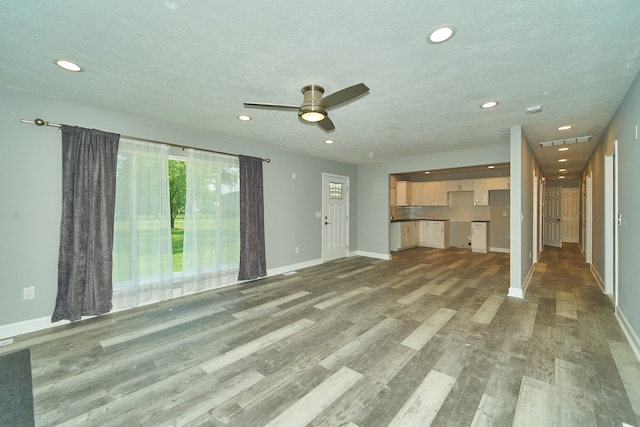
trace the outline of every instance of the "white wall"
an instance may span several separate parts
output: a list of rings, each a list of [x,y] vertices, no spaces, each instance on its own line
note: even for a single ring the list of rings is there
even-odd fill
[[[350,165],[278,150],[193,129],[183,129],[171,124],[111,111],[105,111],[8,90],[0,90],[0,125],[3,137],[2,155],[0,159],[0,194],[3,208],[0,212],[0,282],[3,288],[0,303],[0,340],[20,322],[42,321],[51,316],[57,292],[57,270],[61,201],[61,134],[53,127],[42,128],[18,122],[21,118],[28,119],[40,118],[53,122],[74,125],[144,138],[246,155],[271,158],[271,163],[264,163],[265,228],[267,269],[274,271],[321,261],[322,255],[321,221],[314,213],[322,210],[322,172],[349,176],[351,185],[350,198],[351,215],[350,246],[357,248],[357,166]],[[22,297],[23,287],[35,286],[35,299],[24,301]],[[297,175],[294,181],[291,176],[292,171]],[[300,247],[297,255],[294,247]]]

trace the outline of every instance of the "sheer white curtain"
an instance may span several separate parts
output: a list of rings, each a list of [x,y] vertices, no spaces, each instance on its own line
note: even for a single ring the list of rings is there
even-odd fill
[[[117,169],[113,258],[113,308],[128,308],[155,301],[172,298],[173,275],[168,174],[168,146],[154,144],[121,138],[119,147]]]
[[[187,191],[184,226],[183,265],[183,294],[216,288],[236,281],[239,267],[240,246],[239,227],[240,221],[239,204],[239,159],[234,156],[227,156],[195,150],[187,150],[186,170],[187,180]]]

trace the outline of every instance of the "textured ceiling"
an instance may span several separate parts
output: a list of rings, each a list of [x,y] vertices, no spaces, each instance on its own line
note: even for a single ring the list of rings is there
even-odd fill
[[[483,145],[508,144],[510,126],[521,125],[547,175],[557,175],[557,149],[539,149],[540,142],[592,134],[591,143],[575,145],[567,155],[570,173],[580,172],[640,68],[640,7],[637,0],[525,1],[508,0],[439,2],[413,1],[377,2],[329,1],[305,3],[286,1],[154,1],[20,0],[0,5],[0,83],[8,88],[82,104],[138,114],[223,135],[354,164],[374,163],[424,153]],[[371,87],[369,94],[329,111],[337,130],[330,133],[298,119],[296,112],[243,108],[243,101],[301,104],[300,87],[310,83],[324,85],[326,95],[361,81]],[[435,46],[424,41],[430,29],[448,23],[458,28],[454,39]],[[76,61],[86,69],[83,73],[68,73],[52,65],[55,57]],[[481,110],[478,105],[493,98],[501,104],[490,110]],[[542,113],[526,114],[527,106],[542,105]],[[244,112],[254,119],[244,123],[235,118]],[[573,129],[559,133],[557,126],[571,124]],[[337,141],[332,146],[322,143],[327,137]],[[55,123],[57,117],[42,117]]]

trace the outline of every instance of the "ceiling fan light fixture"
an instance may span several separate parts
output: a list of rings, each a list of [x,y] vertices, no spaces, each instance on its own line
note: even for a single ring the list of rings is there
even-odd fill
[[[299,116],[304,120],[310,122],[318,122],[326,118],[326,113],[322,104],[322,95],[324,92],[324,87],[317,85],[306,85],[301,89],[304,99],[299,111]]]
[[[303,120],[310,122],[318,122],[322,120],[327,116],[324,112],[314,111],[307,111],[301,113],[300,116]]]

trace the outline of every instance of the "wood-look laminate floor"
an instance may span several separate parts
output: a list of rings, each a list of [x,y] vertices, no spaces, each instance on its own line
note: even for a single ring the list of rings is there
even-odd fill
[[[605,426],[640,425],[640,367],[617,322],[609,298],[602,294],[574,245],[566,245],[562,250],[546,247],[525,299],[506,297],[509,285],[509,254],[478,254],[462,249],[418,248],[395,254],[391,261],[354,257],[242,285],[221,289],[20,337],[2,353],[25,347],[31,348],[36,425],[129,426],[149,425],[310,426]]]

